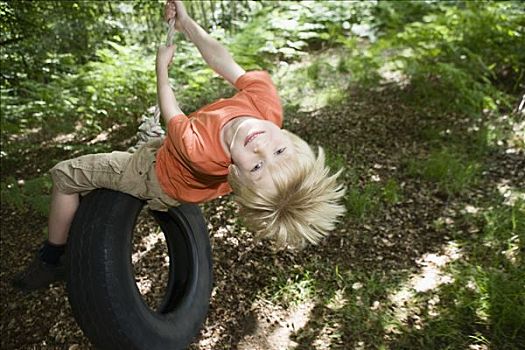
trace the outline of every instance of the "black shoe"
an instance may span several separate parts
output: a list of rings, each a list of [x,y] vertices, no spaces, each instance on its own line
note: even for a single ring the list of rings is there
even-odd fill
[[[26,269],[13,278],[13,286],[19,289],[27,292],[47,288],[52,283],[56,281],[61,281],[65,280],[65,267],[63,262],[61,260],[57,265],[47,264],[41,260],[38,254]]]

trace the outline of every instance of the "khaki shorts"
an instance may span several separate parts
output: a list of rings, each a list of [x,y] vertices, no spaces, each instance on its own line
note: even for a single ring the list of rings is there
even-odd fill
[[[84,195],[97,188],[106,188],[126,193],[146,201],[150,209],[155,210],[166,211],[169,207],[178,206],[179,202],[165,194],[158,181],[155,172],[156,152],[162,143],[162,139],[156,139],[142,146],[134,153],[116,151],[111,153],[90,154],[61,162],[50,170],[54,184],[59,191],[67,194],[78,193]]]

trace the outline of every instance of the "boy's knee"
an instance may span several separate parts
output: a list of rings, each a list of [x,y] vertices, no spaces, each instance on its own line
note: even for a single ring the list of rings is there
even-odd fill
[[[103,187],[111,188],[111,183],[119,176],[122,171],[121,166],[122,164],[108,154],[91,154],[59,162],[49,172],[54,184],[59,191],[66,194],[84,192]]]
[[[58,163],[53,167],[49,171],[53,184],[54,190],[58,190],[59,192],[66,193],[68,192],[64,185],[64,177],[67,176],[70,160],[66,160]]]

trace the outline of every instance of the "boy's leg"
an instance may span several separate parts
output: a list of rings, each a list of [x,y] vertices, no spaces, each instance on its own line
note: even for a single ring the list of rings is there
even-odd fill
[[[180,205],[177,201],[167,196],[162,190],[155,174],[155,166],[156,152],[162,140],[158,140],[149,143],[140,148],[132,155],[125,152],[115,152],[107,154],[88,155],[60,163],[50,171],[54,182],[48,225],[48,240],[43,245],[32,264],[21,274],[15,280],[15,286],[27,290],[32,290],[46,287],[52,282],[63,276],[63,266],[60,262],[60,257],[64,252],[71,224],[79,204],[79,194],[97,188],[107,188],[127,193],[147,201],[152,210],[166,210],[171,206]]]
[[[114,189],[120,175],[129,160],[130,155],[124,152],[116,152],[111,154],[97,154],[84,156],[59,163],[50,171],[53,181],[53,186],[48,223],[48,240],[43,243],[30,265],[22,272],[15,277],[13,284],[20,289],[28,291],[44,288],[53,282],[64,278],[65,268],[61,260],[65,250],[70,227],[79,205],[79,193],[87,192],[96,188],[110,188]]]
[[[79,204],[79,193],[67,194],[63,193],[55,186],[53,186],[48,223],[48,241],[52,244],[57,246],[66,244],[71,224]]]
[[[67,194],[60,192],[57,186],[53,186],[48,223],[48,239],[41,247],[31,263],[26,269],[16,276],[13,282],[16,287],[22,290],[30,291],[47,287],[51,283],[65,278],[65,268],[61,260],[65,250],[68,235],[71,224],[79,204],[79,194],[75,193],[71,194]]]

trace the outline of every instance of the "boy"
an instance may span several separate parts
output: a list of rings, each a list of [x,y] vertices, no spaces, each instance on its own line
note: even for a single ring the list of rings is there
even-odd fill
[[[14,285],[21,289],[32,290],[47,287],[51,282],[64,278],[64,267],[60,257],[64,254],[70,226],[79,204],[80,195],[96,188],[106,188],[122,191],[147,201],[151,209],[164,210],[181,202],[202,203],[233,191],[247,225],[262,236],[276,239],[278,244],[300,246],[307,242],[316,243],[333,228],[335,221],[345,210],[338,202],[345,192],[336,181],[338,175],[328,176],[329,169],[325,167],[322,148],[317,158],[310,147],[299,137],[282,129],[282,109],[277,92],[268,74],[262,71],[246,72],[235,62],[227,50],[189,17],[181,1],[167,1],[165,12],[166,19],[176,18],[176,28],[196,45],[204,59],[212,69],[237,88],[238,92],[231,98],[219,100],[187,116],[181,111],[173,92],[168,83],[168,69],[176,46],[162,46],[158,49],[156,61],[157,89],[159,105],[167,130],[167,138],[147,143],[132,154],[125,152],[88,155],[59,163],[50,171],[54,182],[48,225],[48,238],[29,267],[15,278]]]

